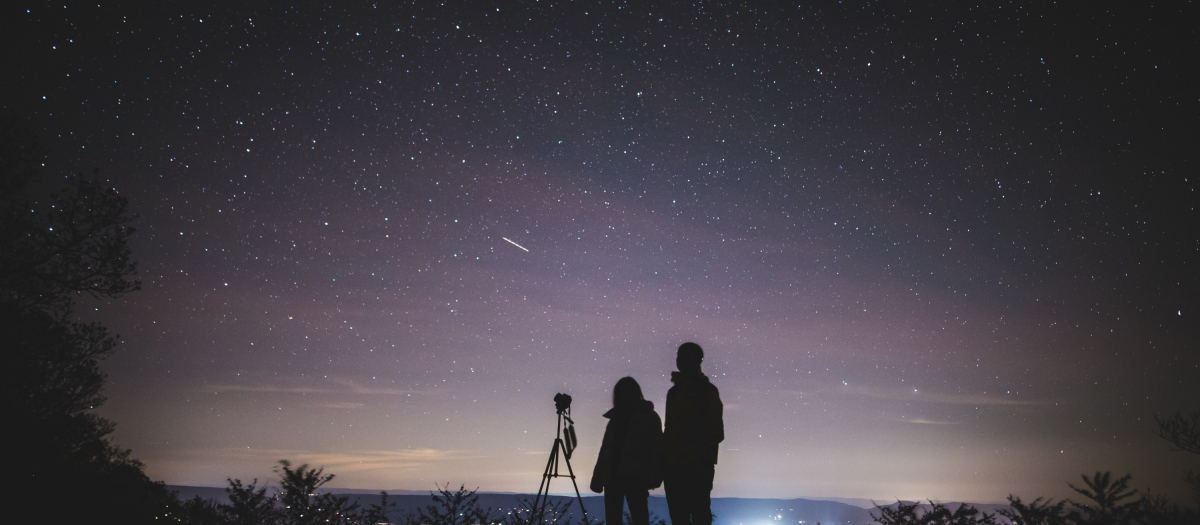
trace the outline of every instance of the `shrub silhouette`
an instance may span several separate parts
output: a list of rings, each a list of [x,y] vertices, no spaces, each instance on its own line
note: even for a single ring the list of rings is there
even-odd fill
[[[203,499],[198,495],[178,505],[173,513],[175,519],[183,524],[213,525],[231,523],[245,523],[225,520],[221,507],[211,499]],[[255,523],[273,523],[265,520]]]
[[[1111,472],[1097,472],[1091,476],[1081,476],[1085,486],[1067,485],[1087,499],[1080,502],[1069,500],[1055,502],[1038,498],[1027,504],[1017,496],[1008,495],[1009,508],[997,510],[997,514],[1015,525],[1159,525],[1192,524],[1200,522],[1200,517],[1194,509],[1182,509],[1161,496],[1142,494],[1128,486],[1132,476],[1126,475],[1113,480]],[[873,520],[883,525],[997,525],[1001,523],[996,517],[964,504],[953,510],[931,501],[927,504],[897,502],[896,507],[877,507],[879,515],[872,514]]]
[[[0,489],[12,504],[8,518],[16,522],[37,522],[50,509],[63,519],[84,517],[101,522],[148,523],[164,515],[172,499],[165,486],[146,477],[141,463],[130,457],[130,452],[110,443],[115,424],[91,412],[105,401],[101,391],[106,378],[98,363],[116,350],[116,339],[101,324],[75,322],[73,313],[79,296],[114,298],[140,288],[128,243],[133,231],[127,200],[93,173],[92,177],[75,174],[57,191],[47,196],[38,189],[55,185],[44,180],[40,168],[46,156],[32,132],[12,115],[0,117],[0,341],[0,358],[0,397],[6,401],[7,428],[20,430],[7,433],[10,445],[9,470]]]
[[[229,485],[226,489],[230,502],[226,504],[218,504],[211,500],[204,500],[198,496],[175,506],[174,518],[179,522],[190,525],[297,525],[322,524],[349,525],[372,525],[388,522],[387,512],[396,504],[387,502],[387,492],[381,492],[380,502],[362,509],[347,497],[319,493],[320,488],[334,478],[334,474],[325,474],[323,469],[311,469],[305,463],[293,469],[290,461],[281,460],[275,470],[280,477],[280,489],[278,494],[268,494],[267,486],[257,486],[257,479],[245,486],[240,479],[227,479]]]
[[[240,479],[227,479],[230,485],[226,490],[230,500],[230,505],[217,507],[218,514],[224,518],[224,523],[231,525],[241,525],[268,524],[278,522],[281,516],[275,506],[276,496],[267,496],[267,487],[257,487],[257,479],[253,480],[249,486],[243,486]]]
[[[605,522],[591,518],[586,519],[581,516],[573,522],[568,519],[570,509],[576,501],[569,499],[556,501],[552,500],[548,501],[542,514],[538,517],[534,512],[534,502],[527,498],[517,497],[516,502],[516,507],[513,511],[498,516],[500,525],[569,525],[573,523],[577,525],[601,525]]]
[[[430,492],[434,504],[419,510],[416,515],[407,519],[413,524],[432,525],[473,525],[498,523],[498,513],[489,508],[479,508],[476,491],[465,489],[465,485],[461,485],[458,490],[451,492],[449,482],[444,486],[438,486],[437,494]]]
[[[1074,508],[1068,514],[1068,519],[1074,523],[1085,523],[1099,525],[1132,523],[1139,517],[1142,506],[1142,498],[1133,499],[1139,492],[1135,489],[1130,489],[1128,485],[1131,478],[1129,474],[1115,480],[1111,480],[1111,472],[1097,472],[1090,478],[1085,475],[1081,476],[1086,487],[1081,488],[1069,483],[1068,486],[1092,502],[1071,503]]]
[[[1178,410],[1173,416],[1167,417],[1154,416],[1158,427],[1155,432],[1156,435],[1172,444],[1177,450],[1200,455],[1200,409],[1187,416]],[[1200,473],[1190,470],[1186,470],[1184,478],[1192,492],[1194,502],[1200,508]]]
[[[280,500],[284,507],[283,513],[287,522],[299,525],[307,525],[321,523],[348,523],[347,519],[359,506],[349,502],[347,497],[338,497],[327,493],[318,495],[318,489],[334,478],[333,474],[324,475],[324,469],[309,469],[307,464],[303,464],[292,470],[289,460],[281,460],[275,470],[280,476],[281,491]]]
[[[875,516],[872,512],[872,517],[879,523],[883,525],[997,525],[998,523],[993,516],[965,504],[960,505],[956,510],[950,510],[947,506],[929,501],[929,509],[924,509],[922,504],[918,503],[907,504],[899,501],[895,508],[885,507],[877,507],[881,515]]]
[[[1007,518],[1015,525],[1066,525],[1067,521],[1063,513],[1067,501],[1061,501],[1054,503],[1050,499],[1045,500],[1038,498],[1026,505],[1019,497],[1009,495],[1008,500],[1010,504],[1010,509],[1003,509],[996,511],[1001,515]]]

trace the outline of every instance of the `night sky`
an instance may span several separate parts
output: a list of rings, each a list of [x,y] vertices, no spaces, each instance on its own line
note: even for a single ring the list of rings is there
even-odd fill
[[[104,363],[109,401],[99,412],[119,424],[114,438],[166,483],[223,486],[226,477],[267,479],[279,458],[326,467],[339,487],[424,490],[444,481],[490,491],[535,492],[555,433],[554,393],[569,392],[581,444],[572,464],[587,486],[615,381],[632,374],[661,414],[677,345],[694,340],[706,349],[705,371],[722,392],[726,428],[713,495],[1002,501],[1006,495],[1063,497],[1082,472],[1134,473],[1133,485],[1188,501],[1181,472],[1200,463],[1154,436],[1154,415],[1200,409],[1196,193],[1198,120],[1196,6],[1182,3],[1080,9],[1044,2],[930,7],[923,2],[778,4],[541,1],[353,5],[19,2],[4,6],[2,106],[30,123],[49,150],[45,172],[55,178],[96,167],[140,217],[132,245],[143,290],[115,300],[81,302],[80,315],[102,321],[122,337],[119,352]]]

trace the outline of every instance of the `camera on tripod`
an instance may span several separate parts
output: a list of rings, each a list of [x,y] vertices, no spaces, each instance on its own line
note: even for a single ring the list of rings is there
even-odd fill
[[[571,396],[560,392],[554,396],[554,400],[558,418],[555,441],[543,475],[543,479],[531,510],[530,523],[540,523],[544,521],[545,511],[550,495],[549,491],[551,478],[569,477],[575,490],[578,503],[585,522],[587,522],[587,515],[570,462],[571,455],[577,444],[576,433],[570,415]],[[560,457],[564,460],[569,474],[563,475],[559,473],[559,461]]]
[[[572,399],[570,395],[562,393],[558,393],[554,398],[557,413],[562,414],[570,409]]]
[[[557,413],[560,417],[560,423],[564,448],[565,458],[569,461],[573,452],[577,445],[577,439],[573,423],[570,417],[570,407],[572,400],[570,395],[562,393],[558,393],[554,398]]]

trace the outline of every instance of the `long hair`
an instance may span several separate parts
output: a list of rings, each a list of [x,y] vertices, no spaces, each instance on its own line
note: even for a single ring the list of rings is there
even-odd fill
[[[617,408],[626,408],[634,406],[639,402],[644,400],[641,388],[634,378],[626,376],[618,380],[613,390],[613,406]]]

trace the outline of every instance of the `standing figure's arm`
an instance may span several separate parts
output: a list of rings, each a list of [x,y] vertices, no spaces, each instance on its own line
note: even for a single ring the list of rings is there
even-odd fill
[[[723,418],[723,404],[719,396],[719,392],[717,388],[713,386],[706,404],[706,410],[705,417],[709,433],[710,442],[719,443],[723,441],[725,437],[724,433]]]
[[[589,487],[593,492],[602,493],[607,482],[608,466],[611,461],[612,447],[610,443],[608,425],[606,429],[596,463],[593,472]]]

